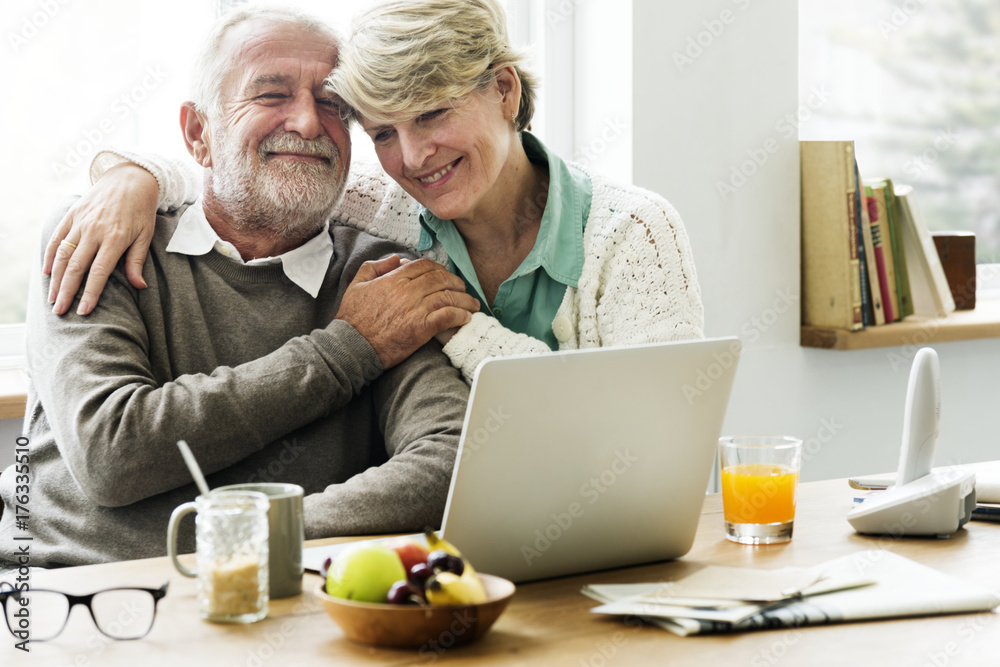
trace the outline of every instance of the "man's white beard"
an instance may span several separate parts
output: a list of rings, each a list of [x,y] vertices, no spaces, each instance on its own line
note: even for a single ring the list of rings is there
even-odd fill
[[[231,216],[231,223],[240,231],[266,233],[277,238],[294,237],[321,229],[343,192],[348,170],[337,147],[329,137],[323,136],[307,140],[296,134],[276,131],[261,140],[256,154],[246,153],[237,141],[230,140],[225,128],[218,128],[212,134],[212,188],[214,197]],[[270,152],[294,152],[326,157],[327,162],[305,162],[266,158]]]

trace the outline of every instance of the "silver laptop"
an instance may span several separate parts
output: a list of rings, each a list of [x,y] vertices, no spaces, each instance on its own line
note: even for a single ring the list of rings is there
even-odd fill
[[[474,377],[457,460],[447,502],[442,532],[478,570],[519,582],[676,558],[686,553],[693,543],[741,348],[736,337],[708,340],[565,352],[539,356],[490,359],[481,364]]]
[[[741,348],[737,337],[565,352],[534,356],[489,359],[475,373],[441,531],[479,571],[519,582],[677,558],[685,554],[693,543]],[[305,549],[305,568],[318,571],[325,557],[334,557],[345,545],[339,544]]]

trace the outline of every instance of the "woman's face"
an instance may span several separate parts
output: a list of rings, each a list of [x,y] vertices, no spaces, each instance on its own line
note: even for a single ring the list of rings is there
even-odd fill
[[[512,175],[504,168],[514,156],[512,149],[518,138],[499,87],[495,85],[484,90],[473,92],[464,98],[424,112],[412,120],[379,125],[362,116],[362,126],[372,139],[382,167],[405,191],[441,219],[472,221],[483,211],[495,212],[503,200],[504,184]]]

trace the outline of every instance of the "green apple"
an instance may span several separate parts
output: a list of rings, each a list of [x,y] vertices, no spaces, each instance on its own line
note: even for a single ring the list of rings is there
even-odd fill
[[[392,549],[383,544],[371,542],[361,542],[349,546],[342,551],[332,563],[327,574],[326,591],[331,596],[365,602],[385,602],[387,594],[393,583],[407,578],[400,556]]]

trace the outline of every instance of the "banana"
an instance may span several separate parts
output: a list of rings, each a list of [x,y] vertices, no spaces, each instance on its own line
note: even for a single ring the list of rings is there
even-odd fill
[[[463,560],[466,572],[471,570],[475,575],[475,571],[472,567],[470,562],[463,557],[461,553],[454,545],[440,537],[433,531],[426,531],[425,536],[429,546],[429,550],[432,551],[439,549],[444,551]]]
[[[425,538],[431,551],[438,549],[444,550],[448,553],[461,558],[463,556],[456,547],[449,542],[438,536],[436,532],[432,530],[427,530],[425,533]]]
[[[428,581],[426,592],[428,602],[433,605],[456,605],[477,604],[485,601],[487,597],[485,590],[475,570],[471,564],[454,545],[441,538],[433,531],[426,531],[425,536],[431,551],[440,549],[463,560],[464,570],[461,577],[450,572],[440,572],[431,577]]]
[[[426,594],[428,602],[432,605],[465,605],[482,603],[486,601],[486,593],[477,575],[473,572],[470,577],[469,570],[466,570],[461,577],[449,572],[441,572],[433,576],[427,583]]]

